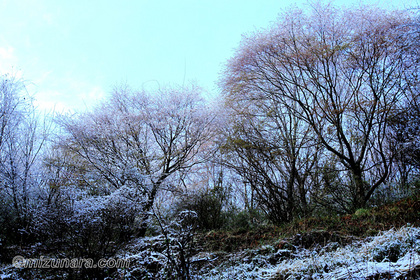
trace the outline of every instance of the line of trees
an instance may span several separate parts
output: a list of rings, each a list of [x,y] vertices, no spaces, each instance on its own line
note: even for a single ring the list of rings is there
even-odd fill
[[[280,224],[297,218],[326,212],[349,213],[376,203],[385,191],[394,195],[405,190],[414,190],[420,166],[419,51],[419,22],[412,12],[388,11],[368,6],[342,10],[332,5],[317,5],[306,11],[294,8],[284,12],[270,28],[245,36],[235,54],[228,62],[221,76],[221,102],[209,103],[202,98],[202,91],[198,86],[169,87],[152,92],[134,91],[127,87],[116,88],[107,100],[88,112],[51,118],[38,113],[22,82],[5,75],[0,79],[0,244],[16,244],[31,240],[44,240],[51,250],[60,248],[77,257],[100,257],[113,254],[120,243],[166,227],[161,222],[186,211],[193,211],[198,215],[196,222],[203,229],[245,224],[240,219],[247,218],[248,225],[260,217],[255,213],[263,213],[273,223]]]
[[[267,208],[275,212],[273,220],[278,222],[292,220],[295,209],[306,215],[308,201],[316,201],[322,205],[331,206],[339,212],[348,213],[367,206],[375,191],[385,184],[392,184],[388,179],[395,174],[392,164],[399,164],[395,160],[401,151],[400,147],[414,138],[415,131],[407,132],[415,128],[417,119],[409,123],[403,118],[414,118],[418,96],[418,46],[412,39],[419,34],[408,13],[393,12],[362,6],[356,9],[338,9],[332,6],[314,6],[308,14],[298,9],[287,11],[275,25],[269,29],[246,37],[226,68],[222,82],[222,88],[229,98],[235,121],[234,130],[230,132],[227,143],[229,149],[243,160],[232,167],[245,176]],[[415,142],[411,142],[413,151],[410,155],[415,155],[417,148]],[[280,209],[273,210],[274,205]]]

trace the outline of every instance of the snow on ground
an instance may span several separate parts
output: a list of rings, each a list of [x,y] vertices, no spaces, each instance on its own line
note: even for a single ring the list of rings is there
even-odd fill
[[[335,244],[329,244],[323,248],[309,249],[298,248],[289,252],[291,256],[273,265],[268,261],[276,255],[284,255],[286,250],[279,250],[273,254],[257,254],[252,257],[246,256],[243,251],[231,255],[228,263],[223,263],[200,275],[197,279],[312,279],[366,279],[373,276],[385,276],[389,279],[395,279],[399,276],[406,275],[415,268],[420,270],[420,228],[404,227],[398,230],[393,229],[383,232],[377,236],[342,247],[337,248]],[[247,255],[253,255],[250,250]]]
[[[305,276],[311,275],[312,279],[363,279],[380,274],[387,274],[393,278],[406,274],[415,268],[420,268],[420,228],[404,227],[398,230],[391,229],[365,241],[349,245],[345,247],[332,251],[328,251],[328,246],[318,252],[314,250],[300,250],[296,258],[285,260],[278,264],[276,271],[270,271],[275,273],[278,279],[295,279]]]
[[[278,280],[307,279],[395,279],[400,276],[406,276],[415,269],[418,276],[420,272],[420,228],[407,226],[399,229],[393,229],[383,232],[376,236],[344,246],[332,242],[323,247],[315,246],[311,250],[292,246],[278,250],[276,246],[267,245],[254,249],[248,249],[233,253],[219,252],[201,252],[193,257],[192,279],[274,279]],[[117,256],[130,259],[130,268],[117,272],[129,279],[144,279],[148,277],[153,278],[158,275],[164,276],[163,268],[165,259],[163,254],[157,252],[162,241],[159,237],[151,237],[143,239],[139,239],[130,246],[130,250],[125,250]],[[16,270],[10,265],[4,265],[0,270],[0,279],[19,279],[14,277]]]

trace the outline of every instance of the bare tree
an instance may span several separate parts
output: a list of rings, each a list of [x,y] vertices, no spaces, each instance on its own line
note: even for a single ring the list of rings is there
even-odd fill
[[[223,82],[225,90],[233,94],[247,96],[263,95],[289,108],[296,117],[308,124],[325,149],[337,158],[347,179],[342,181],[347,187],[350,199],[344,210],[351,211],[365,206],[372,194],[388,178],[392,156],[387,138],[389,126],[388,119],[393,114],[401,100],[404,92],[404,55],[399,51],[397,39],[402,27],[409,21],[409,15],[401,12],[390,12],[362,5],[357,9],[340,9],[329,5],[313,7],[309,15],[298,9],[291,10],[283,14],[278,22],[270,29],[247,37],[242,43],[236,54],[228,63]]]
[[[27,230],[30,207],[33,202],[42,183],[41,173],[40,156],[41,151],[45,143],[49,128],[45,120],[36,111],[31,98],[27,93],[23,82],[11,76],[2,76],[0,82],[0,188],[1,198],[3,201],[2,206],[8,209],[3,209],[10,218],[2,222],[10,222],[10,225],[2,225],[6,229],[10,228],[19,229],[23,233]]]
[[[392,135],[395,142],[398,153],[397,159],[398,161],[398,168],[401,178],[401,184],[404,185],[409,181],[408,177],[413,175],[418,175],[420,164],[420,140],[419,135],[420,129],[419,125],[420,117],[420,85],[419,81],[420,69],[420,24],[419,9],[417,9],[417,16],[412,22],[408,23],[401,28],[401,33],[399,37],[400,50],[405,57],[404,64],[405,69],[404,74],[405,80],[404,87],[405,93],[404,100],[399,109],[390,119],[392,126]]]
[[[308,125],[297,117],[290,108],[261,95],[247,96],[233,94],[229,96],[227,104],[231,110],[232,125],[223,131],[227,142],[222,146],[226,156],[226,165],[236,171],[251,188],[254,193],[259,204],[273,222],[280,223],[291,220],[298,215],[304,215],[310,212],[309,201],[309,192],[312,184],[311,180],[312,170],[318,159],[320,151],[320,147],[312,135]]]
[[[73,166],[78,169],[76,181],[80,183],[80,187],[91,190],[95,193],[108,193],[125,185],[137,188],[139,192],[139,202],[143,205],[144,213],[139,234],[143,235],[147,227],[147,218],[156,198],[157,192],[166,186],[171,186],[169,179],[181,178],[181,174],[204,159],[198,156],[211,137],[211,123],[212,119],[204,103],[199,96],[200,90],[194,86],[190,88],[170,88],[151,94],[144,92],[134,92],[126,88],[121,88],[114,91],[109,101],[104,103],[93,111],[76,117],[62,118],[60,123],[66,133],[64,138],[59,142],[59,147],[73,154],[76,160],[72,162]]]

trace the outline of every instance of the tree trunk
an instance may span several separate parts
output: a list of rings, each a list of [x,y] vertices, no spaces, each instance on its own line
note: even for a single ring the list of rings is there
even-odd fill
[[[153,186],[146,203],[142,213],[141,216],[141,222],[138,230],[137,237],[144,237],[146,233],[149,226],[148,220],[150,216],[150,209],[151,211],[154,203],[154,200],[157,193],[158,188],[161,182],[162,181],[158,181],[159,185],[158,186],[156,182]]]
[[[351,211],[353,212],[361,208],[365,208],[367,200],[366,199],[366,184],[363,179],[362,173],[359,167],[355,169],[357,170],[353,170],[353,175],[354,185],[355,191],[352,204],[353,203]]]

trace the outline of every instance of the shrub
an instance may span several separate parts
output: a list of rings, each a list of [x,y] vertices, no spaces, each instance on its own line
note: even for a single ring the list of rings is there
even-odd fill
[[[225,199],[224,195],[214,189],[212,190],[199,191],[194,193],[190,193],[185,196],[181,198],[176,207],[176,212],[181,212],[185,210],[192,211],[196,213],[197,217],[198,227],[202,230],[208,230],[219,229],[225,226],[227,221],[226,213],[224,210],[224,205]]]
[[[115,250],[115,245],[129,240],[136,232],[136,217],[142,210],[142,206],[131,199],[131,189],[124,187],[106,196],[99,196],[95,197],[87,196],[82,192],[77,193],[73,190],[64,190],[63,193],[67,191],[71,193],[72,200],[65,200],[58,203],[38,208],[33,212],[32,227],[32,232],[35,233],[39,240],[47,240],[46,246],[51,250],[64,250],[69,257],[89,257],[94,259],[112,255]]]
[[[191,279],[190,274],[192,257],[196,251],[196,248],[194,242],[194,237],[197,227],[197,215],[195,212],[186,210],[179,213],[172,222],[163,221],[158,215],[155,216],[159,224],[163,238],[163,254],[166,259],[164,266],[166,276],[165,279]]]
[[[247,230],[255,228],[264,224],[264,222],[268,221],[267,218],[264,213],[256,209],[248,209],[250,210],[232,211],[232,213],[228,216],[230,217],[229,222],[229,228],[243,229]]]

